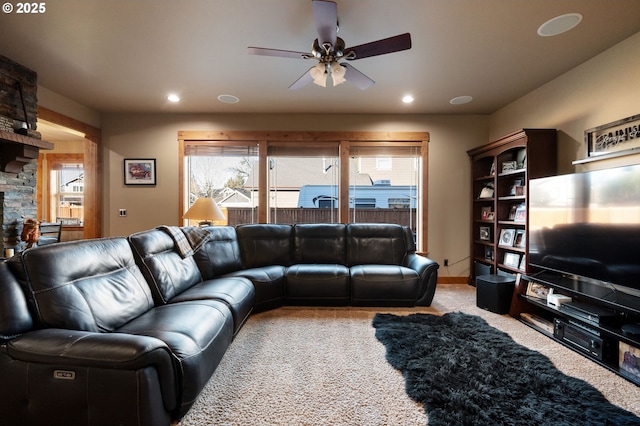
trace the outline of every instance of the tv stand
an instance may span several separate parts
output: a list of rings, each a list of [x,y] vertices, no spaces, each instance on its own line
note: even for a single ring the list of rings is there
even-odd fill
[[[536,274],[522,275],[515,289],[509,314],[549,337],[630,381],[640,387],[640,297],[623,291],[610,284],[583,279],[550,271],[544,271]],[[544,295],[545,289],[557,294],[561,294],[571,297],[571,302],[555,307],[548,305]]]

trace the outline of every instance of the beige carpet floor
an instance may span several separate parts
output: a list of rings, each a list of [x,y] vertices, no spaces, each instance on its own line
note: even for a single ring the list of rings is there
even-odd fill
[[[562,372],[586,380],[600,390],[612,403],[640,415],[640,388],[548,338],[507,315],[498,315],[475,307],[475,288],[467,285],[439,285],[432,306],[427,308],[331,308],[287,307],[253,315],[233,342],[216,371],[193,407],[181,421],[178,426],[227,425],[426,425],[427,419],[422,406],[410,400],[404,391],[403,377],[386,362],[384,347],[375,338],[371,320],[376,312],[388,312],[400,315],[418,312],[437,314],[458,311],[483,317],[491,325],[510,334],[514,341],[547,355]]]

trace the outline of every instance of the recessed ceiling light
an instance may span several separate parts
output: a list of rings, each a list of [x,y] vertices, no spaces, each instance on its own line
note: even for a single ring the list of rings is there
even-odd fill
[[[218,100],[223,103],[227,103],[231,104],[240,102],[239,101],[239,98],[235,96],[227,94],[222,94],[217,97]]]
[[[171,102],[176,103],[180,101],[180,97],[176,94],[170,94],[167,96],[167,100]]]
[[[402,102],[408,104],[408,103],[412,103],[414,101],[414,97],[411,95],[406,95],[402,98]]]
[[[570,13],[555,17],[547,21],[540,26],[537,31],[537,34],[544,37],[558,35],[568,31],[574,28],[582,21],[583,17],[580,13]]]
[[[473,97],[469,96],[459,96],[450,100],[450,104],[456,105],[460,105],[468,103],[472,101],[473,99]]]

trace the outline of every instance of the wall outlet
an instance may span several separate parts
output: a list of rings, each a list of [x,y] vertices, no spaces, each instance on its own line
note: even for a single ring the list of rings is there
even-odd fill
[[[121,217],[125,217],[127,216],[127,212],[126,209],[119,209],[119,216]]]
[[[445,267],[449,266],[449,260],[445,258],[444,261],[444,265]]]

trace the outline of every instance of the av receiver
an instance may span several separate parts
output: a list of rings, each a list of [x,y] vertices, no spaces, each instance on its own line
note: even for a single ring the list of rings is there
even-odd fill
[[[613,354],[611,342],[605,338],[596,335],[588,331],[585,327],[581,327],[567,322],[561,319],[556,318],[554,321],[554,336],[558,339],[564,342],[586,354],[599,360],[610,360]]]

